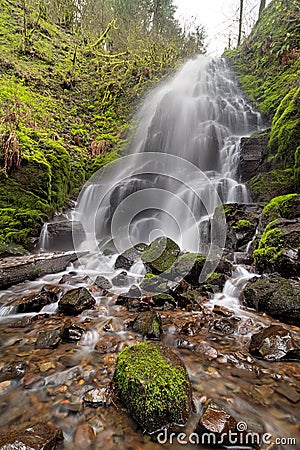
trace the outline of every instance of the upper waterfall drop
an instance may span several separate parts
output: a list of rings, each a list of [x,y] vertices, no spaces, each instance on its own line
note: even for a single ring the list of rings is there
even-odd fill
[[[136,127],[127,155],[116,169],[109,168],[91,178],[80,195],[75,218],[83,224],[91,248],[100,242],[100,248],[104,248],[107,242],[113,241],[115,249],[121,251],[138,242],[150,242],[153,232],[171,237],[183,248],[190,251],[204,251],[203,246],[199,245],[199,239],[204,242],[211,231],[209,221],[219,203],[244,202],[248,201],[247,188],[238,182],[239,146],[241,136],[248,136],[262,127],[261,113],[256,112],[247,101],[225,60],[221,58],[211,58],[202,56],[186,63],[172,79],[164,82],[147,96],[135,119]],[[179,176],[182,167],[183,177]]]

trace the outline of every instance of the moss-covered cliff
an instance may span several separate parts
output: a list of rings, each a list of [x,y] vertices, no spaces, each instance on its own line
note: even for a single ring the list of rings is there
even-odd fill
[[[256,175],[250,182],[256,200],[264,200],[264,191],[273,189],[273,196],[295,192],[299,192],[300,188],[300,40],[300,8],[298,0],[273,0],[268,7],[264,10],[249,37],[245,39],[241,46],[235,50],[226,51],[225,55],[233,64],[238,74],[238,78],[244,90],[263,113],[272,120],[267,157],[270,169],[268,173]]]

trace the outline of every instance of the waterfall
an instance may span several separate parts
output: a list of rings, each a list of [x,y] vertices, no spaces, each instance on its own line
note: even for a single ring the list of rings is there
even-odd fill
[[[225,60],[201,56],[186,63],[173,78],[163,83],[147,97],[135,118],[136,127],[134,137],[128,147],[127,155],[92,177],[81,192],[75,216],[83,225],[87,238],[81,249],[95,249],[98,245],[102,249],[110,245],[119,252],[139,242],[149,242],[159,235],[166,235],[175,240],[184,250],[204,252],[208,242],[207,235],[212,233],[212,218],[216,207],[221,203],[248,202],[246,187],[239,182],[239,150],[240,138],[259,130],[262,126],[260,113],[254,111],[242,92]]]

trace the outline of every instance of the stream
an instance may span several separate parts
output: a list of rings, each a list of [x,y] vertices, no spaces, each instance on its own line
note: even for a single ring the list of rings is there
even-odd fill
[[[80,258],[63,271],[19,284],[0,292],[0,329],[1,367],[18,364],[19,375],[0,382],[0,428],[28,422],[50,422],[61,428],[64,438],[57,449],[149,450],[191,448],[198,447],[190,442],[158,444],[141,430],[119,402],[93,408],[84,401],[86,392],[94,388],[105,388],[111,383],[117,355],[124,347],[142,341],[142,336],[130,329],[130,323],[138,313],[116,304],[117,297],[132,285],[138,285],[147,271],[141,261],[136,263],[127,272],[128,284],[121,287],[114,286],[107,294],[94,282],[100,274],[111,280],[124,269],[113,269],[118,255],[131,246],[141,242],[148,244],[160,235],[171,237],[184,251],[212,251],[214,212],[220,203],[248,203],[247,188],[238,181],[239,139],[264,128],[260,114],[252,109],[242,94],[224,60],[201,58],[188,62],[171,80],[164,83],[146,99],[136,117],[137,127],[126,157],[105,174],[97,174],[85,185],[73,210],[59,220],[73,224],[73,246]],[[268,442],[261,444],[263,449],[297,449],[300,444],[300,382],[299,363],[292,361],[272,362],[252,357],[248,351],[251,335],[272,324],[281,324],[300,342],[299,328],[279,322],[268,316],[245,307],[239,298],[244,286],[255,274],[250,266],[234,263],[233,272],[221,290],[201,299],[197,308],[157,309],[162,319],[162,342],[171,347],[186,365],[193,389],[194,409],[184,430],[187,436],[193,432],[207,398],[211,398],[221,404],[250,430],[271,435]],[[60,327],[68,320],[58,309],[58,301],[66,292],[79,287],[86,287],[97,301],[95,306],[71,318],[83,330],[78,342],[61,342],[56,349],[42,349],[35,346],[39,332]],[[39,293],[43,290],[55,294],[55,300],[37,312],[17,313],[11,301]],[[40,239],[40,252],[73,250],[71,245],[62,238],[57,246],[51,241],[50,226],[45,224]],[[221,239],[217,247],[225,246]]]

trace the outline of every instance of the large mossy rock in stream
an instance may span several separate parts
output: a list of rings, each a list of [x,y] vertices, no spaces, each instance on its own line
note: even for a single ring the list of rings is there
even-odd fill
[[[264,312],[275,318],[280,320],[283,322],[300,326],[300,282],[295,280],[289,280],[276,275],[270,275],[272,276],[257,278],[259,277],[252,278],[247,284],[242,294],[242,297],[249,308],[253,308],[260,312]]]
[[[116,270],[121,268],[126,270],[127,272],[131,268],[133,264],[141,260],[141,254],[146,250],[148,246],[143,243],[139,243],[128,249],[118,256],[114,266]]]
[[[191,411],[192,399],[192,387],[185,366],[175,353],[165,346],[159,343],[144,342],[125,348],[118,356],[113,381],[116,393],[126,406],[128,411],[147,433],[152,433],[163,428],[169,428],[176,424],[185,425]]]
[[[146,266],[149,272],[157,275],[162,273],[169,269],[173,265],[177,258],[180,253],[180,249],[178,245],[171,239],[163,236],[156,239],[142,252],[141,257],[142,261]]]
[[[7,258],[0,261],[0,289],[5,289],[15,284],[17,284],[27,280],[32,280],[50,273],[57,273],[66,269],[67,266],[78,259],[78,255],[75,253],[70,253],[66,254],[52,254],[34,255],[14,258],[12,257]]]
[[[59,442],[63,440],[63,436],[61,430],[54,425],[40,422],[41,423],[29,424],[23,424],[15,426],[6,427],[6,429],[0,428],[0,450],[51,450],[56,448]]]
[[[272,221],[265,229],[259,243],[258,249],[254,250],[254,259],[257,271],[260,273],[271,273],[276,272],[287,278],[292,277],[296,277],[300,275],[300,219],[296,219],[292,220],[280,218]]]
[[[85,310],[93,308],[96,302],[94,298],[86,288],[82,287],[81,288],[73,289],[65,294],[60,300],[58,306],[60,311],[68,315],[76,315],[81,313]]]
[[[173,281],[179,281],[182,279],[186,280],[193,288],[199,286],[199,278],[201,274],[205,264],[206,260],[206,256],[196,253],[185,253],[179,257],[172,267],[163,274],[162,275],[163,277]]]

